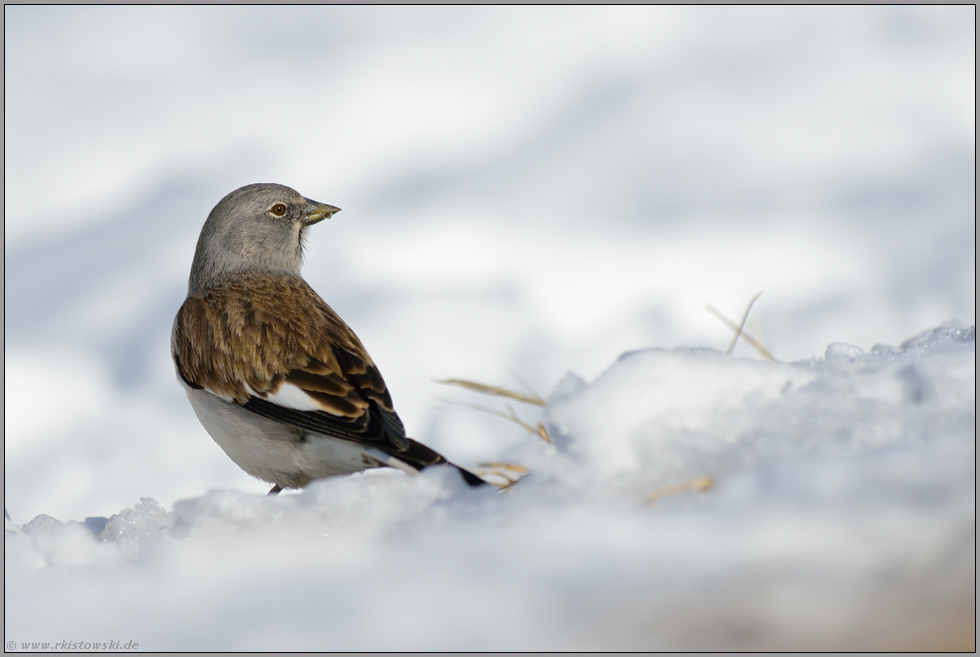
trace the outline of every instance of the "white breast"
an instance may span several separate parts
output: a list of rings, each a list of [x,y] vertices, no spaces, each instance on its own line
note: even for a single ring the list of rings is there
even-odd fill
[[[413,474],[417,472],[414,468],[373,447],[300,430],[250,412],[205,390],[194,390],[185,386],[191,405],[203,426],[215,441],[235,463],[250,475],[285,488],[301,487],[313,479],[356,472],[370,468],[388,466]],[[290,386],[294,390],[268,398],[276,403],[291,396],[297,404],[303,401],[294,391],[310,399],[295,386]],[[301,408],[289,406],[298,410],[321,410],[317,408]]]

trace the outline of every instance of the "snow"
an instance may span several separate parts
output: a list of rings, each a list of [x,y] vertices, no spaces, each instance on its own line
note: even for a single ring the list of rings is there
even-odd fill
[[[975,7],[385,7],[24,7],[5,7],[5,509],[5,641],[135,641],[145,650],[967,649],[975,646]],[[379,365],[410,434],[465,466],[501,460],[526,467],[530,474],[504,493],[469,490],[453,472],[432,469],[415,478],[390,470],[327,480],[276,498],[232,464],[200,426],[175,378],[167,347],[199,229],[210,208],[231,189],[255,181],[278,181],[344,211],[311,231],[305,277],[359,334]],[[553,445],[499,417],[441,399],[506,409],[508,404],[435,384],[451,376],[517,388],[519,379],[548,399],[544,408],[513,404],[524,422],[546,424]],[[761,289],[746,326],[780,360],[764,361],[743,339],[725,356],[732,333],[704,308],[709,303],[736,321]]]
[[[400,473],[320,480],[298,494],[275,497],[225,490],[177,502],[169,511],[148,497],[115,515],[64,524],[43,514],[6,536],[7,636],[127,638],[159,650],[247,650],[810,649],[963,646],[971,639],[975,580],[975,328],[939,327],[896,348],[878,346],[869,355],[852,345],[831,344],[825,357],[787,364],[736,358],[711,349],[648,349],[625,354],[590,384],[570,372],[551,396],[543,412],[555,446],[530,435],[504,456],[530,466],[531,474],[503,493],[469,489],[453,471],[436,468],[414,478]],[[710,475],[713,487],[648,500],[660,486]]]

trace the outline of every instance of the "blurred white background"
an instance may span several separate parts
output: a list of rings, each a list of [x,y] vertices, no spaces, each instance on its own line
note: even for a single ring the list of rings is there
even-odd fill
[[[174,377],[168,351],[171,320],[182,300],[194,244],[207,212],[229,191],[251,182],[280,182],[344,211],[311,231],[305,276],[361,337],[384,374],[409,433],[465,464],[496,456],[521,431],[502,420],[443,405],[433,379],[450,376],[512,384],[514,372],[545,396],[568,369],[592,379],[625,350],[654,346],[727,346],[731,333],[704,309],[708,302],[737,319],[754,293],[764,291],[752,313],[770,350],[783,361],[821,356],[828,343],[892,344],[951,319],[975,321],[975,7],[341,7],[5,7],[5,501],[19,524],[42,512],[64,519],[113,513],[147,495],[166,506],[214,487],[265,491],[233,465],[200,427]]]

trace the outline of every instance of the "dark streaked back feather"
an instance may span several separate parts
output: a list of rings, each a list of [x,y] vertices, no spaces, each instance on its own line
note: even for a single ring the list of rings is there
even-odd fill
[[[255,272],[222,280],[201,293],[190,295],[177,313],[171,345],[179,374],[190,387],[203,387],[254,412],[303,429],[350,440],[362,441],[395,454],[412,450],[381,375],[357,336],[302,278],[275,273]],[[305,391],[321,410],[299,411],[265,401],[264,396],[276,393],[285,381]],[[260,396],[251,396],[249,387]]]

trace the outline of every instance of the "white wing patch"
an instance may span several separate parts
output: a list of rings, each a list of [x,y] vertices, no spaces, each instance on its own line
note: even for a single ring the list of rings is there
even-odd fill
[[[248,391],[251,395],[268,401],[283,407],[301,411],[324,411],[323,407],[319,405],[305,392],[300,388],[288,382],[284,382],[275,393],[269,393],[265,395],[261,395],[249,386]]]
[[[419,471],[406,463],[376,448],[369,447],[364,450],[367,454],[388,466],[402,471],[412,475],[417,475]]]

